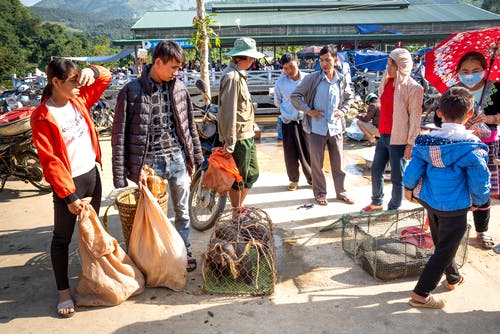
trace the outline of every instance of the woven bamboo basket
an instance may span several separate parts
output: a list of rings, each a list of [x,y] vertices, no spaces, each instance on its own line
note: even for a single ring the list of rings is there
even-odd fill
[[[139,196],[139,189],[132,189],[123,192],[118,195],[116,199],[116,204],[118,208],[120,218],[122,226],[123,235],[125,240],[127,249],[128,249],[130,237],[132,229]],[[165,195],[158,199],[159,205],[167,215],[168,213],[168,196],[166,192]]]

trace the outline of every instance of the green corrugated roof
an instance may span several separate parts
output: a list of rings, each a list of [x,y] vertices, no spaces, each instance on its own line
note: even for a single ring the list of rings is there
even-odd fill
[[[407,8],[401,9],[379,10],[375,9],[369,10],[323,10],[301,11],[271,12],[252,12],[244,11],[240,12],[218,13],[214,18],[221,27],[236,27],[236,20],[239,19],[239,25],[244,26],[325,25],[386,24],[407,24],[444,23],[480,21],[500,21],[500,15],[495,14],[467,4],[430,4],[428,5],[411,5]],[[132,28],[132,30],[155,29],[178,29],[191,27],[193,17],[197,15],[195,11],[156,11],[146,13]]]
[[[336,1],[308,1],[286,2],[254,3],[223,3],[211,2],[207,4],[207,7],[214,12],[225,11],[237,11],[242,9],[249,10],[260,10],[264,9],[275,10],[297,10],[299,7],[301,10],[315,8],[335,8],[348,7],[351,9],[360,9],[369,7],[373,8],[392,7],[407,7],[410,3],[407,1],[395,1],[397,0],[385,1],[362,0],[348,1],[338,0]]]
[[[389,41],[419,40],[421,41],[431,39],[442,39],[450,35],[447,33],[441,33],[439,34],[360,34],[338,35],[329,35],[327,34],[315,35],[269,36],[251,36],[259,43],[270,43],[275,44],[279,42],[279,44],[290,43],[311,42],[338,41],[376,41],[380,40]],[[140,45],[144,39],[134,39],[130,40],[114,40],[113,44],[117,46]],[[221,37],[221,42],[226,45],[232,45],[236,37],[229,36],[227,37]],[[150,40],[155,40],[154,38]]]

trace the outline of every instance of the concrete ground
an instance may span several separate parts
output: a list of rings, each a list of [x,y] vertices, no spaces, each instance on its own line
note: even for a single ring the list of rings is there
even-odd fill
[[[371,149],[346,140],[345,147],[348,192],[355,198],[357,204],[347,205],[335,200],[331,178],[326,165],[330,203],[327,207],[297,208],[305,203],[313,203],[312,190],[302,178],[299,189],[293,192],[287,191],[288,182],[283,163],[281,142],[277,141],[275,132],[265,130],[258,146],[259,163],[262,173],[247,199],[246,205],[259,207],[269,213],[273,221],[276,245],[278,279],[273,296],[249,297],[201,293],[202,279],[200,268],[189,274],[187,286],[184,292],[174,292],[165,288],[147,288],[142,294],[114,307],[80,307],[71,319],[61,319],[55,314],[56,294],[49,253],[52,225],[52,194],[41,194],[33,186],[17,181],[8,181],[0,199],[0,333],[352,333],[498,333],[500,326],[500,255],[479,248],[472,229],[467,262],[461,271],[466,279],[465,284],[455,291],[449,293],[441,283],[434,293],[448,301],[444,310],[413,309],[406,303],[418,277],[405,278],[387,282],[377,281],[358,266],[343,252],[341,245],[341,231],[337,229],[319,233],[320,228],[328,225],[344,213],[358,211],[369,203],[371,190],[369,176],[363,169],[362,155]],[[118,192],[113,191],[110,164],[110,137],[103,136],[104,163],[103,168],[104,199],[100,215]],[[206,249],[211,231],[201,232],[193,230],[191,236],[194,252],[198,260]],[[76,285],[80,265],[75,234],[70,256],[70,274],[72,288]],[[117,209],[112,207],[109,218],[110,233],[124,245]],[[499,201],[494,200],[490,230],[496,241],[500,242]],[[404,208],[416,207],[405,201]],[[391,194],[388,183],[386,194]]]

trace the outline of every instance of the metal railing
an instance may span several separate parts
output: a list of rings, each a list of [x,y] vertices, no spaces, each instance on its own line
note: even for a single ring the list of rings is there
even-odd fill
[[[260,70],[258,71],[247,71],[248,78],[247,81],[249,85],[274,85],[276,81],[282,74],[282,70]],[[138,77],[137,74],[114,74],[109,88],[112,89],[119,89],[128,82]],[[179,77],[187,87],[194,86],[196,81],[200,78],[200,72],[192,72],[184,71],[179,73]],[[218,86],[223,72],[221,71],[209,70],[209,78],[211,86]],[[311,70],[306,70],[307,72]]]

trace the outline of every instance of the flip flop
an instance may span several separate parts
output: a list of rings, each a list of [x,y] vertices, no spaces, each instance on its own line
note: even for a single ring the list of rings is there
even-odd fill
[[[67,299],[67,300],[60,302],[57,306],[57,312],[60,317],[67,318],[72,317],[75,313],[75,308],[74,303],[72,299]],[[69,308],[73,308],[73,311],[69,313],[60,313],[61,310],[68,309]]]
[[[492,249],[495,244],[493,238],[485,232],[480,232],[478,233],[477,234],[477,238],[481,245],[484,249]]]
[[[408,302],[410,306],[417,308],[425,308],[436,309],[440,309],[444,308],[446,304],[444,300],[436,298],[435,298],[431,295],[429,295],[429,300],[425,303],[419,302],[411,298]]]
[[[368,213],[381,211],[383,210],[383,206],[371,204],[362,209],[361,212]]]
[[[325,196],[323,195],[319,195],[315,197],[316,202],[320,205],[323,206],[329,205],[328,204],[328,202]]]
[[[459,281],[458,282],[454,284],[449,284],[451,283],[446,282],[446,288],[451,291],[455,290],[457,287],[461,286],[464,282],[464,278],[465,277],[461,276]]]

